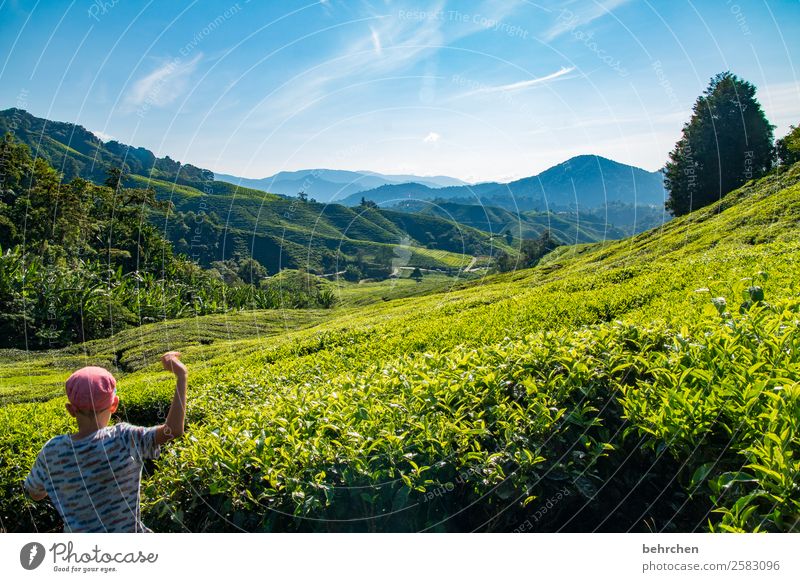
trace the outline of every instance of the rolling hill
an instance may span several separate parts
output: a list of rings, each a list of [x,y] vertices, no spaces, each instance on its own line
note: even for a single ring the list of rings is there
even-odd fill
[[[350,263],[373,264],[386,258],[401,241],[415,248],[411,265],[442,270],[468,264],[474,256],[494,256],[500,251],[515,255],[514,246],[493,235],[511,230],[515,237],[532,237],[551,227],[556,238],[566,244],[619,238],[661,223],[664,215],[650,208],[613,202],[600,209],[583,209],[578,213],[552,203],[550,211],[515,209],[507,195],[514,190],[522,196],[512,202],[533,205],[537,185],[549,192],[563,192],[566,183],[579,185],[582,192],[592,193],[600,180],[617,198],[628,199],[633,188],[652,193],[652,176],[642,170],[591,156],[581,156],[534,177],[504,185],[489,183],[468,186],[453,178],[440,176],[425,178],[426,183],[399,183],[419,177],[336,170],[307,170],[281,173],[258,181],[226,176],[220,181],[211,171],[165,158],[157,158],[152,152],[113,141],[104,142],[81,126],[41,119],[19,109],[0,110],[0,132],[9,131],[62,172],[65,181],[77,176],[102,183],[110,166],[127,168],[126,185],[153,188],[159,199],[173,201],[178,215],[150,217],[166,232],[178,251],[196,258],[203,265],[234,256],[252,256],[273,273],[283,268],[304,268],[319,274],[341,270]],[[380,185],[370,190],[352,194],[346,199],[353,204],[365,194],[388,207],[400,195],[402,216],[389,208],[367,211],[334,204],[302,203],[295,197],[265,192],[264,186],[274,185],[292,194],[304,189],[312,198],[337,195]],[[433,196],[444,198],[446,207],[414,206],[406,197],[426,200]],[[202,242],[189,233],[194,227],[202,230]],[[486,208],[478,211],[473,193]],[[424,249],[442,251],[451,255],[431,254]],[[586,201],[596,201],[596,194],[587,194]]]
[[[467,266],[474,256],[493,256],[500,250],[514,255],[514,249],[481,231],[433,216],[416,218],[389,210],[355,209],[338,205],[307,202],[217,180],[211,171],[175,161],[168,157],[158,158],[148,150],[125,145],[115,141],[104,142],[81,126],[38,118],[20,109],[0,110],[0,134],[9,131],[63,174],[64,180],[80,177],[97,182],[105,180],[108,167],[125,167],[128,172],[125,185],[133,187],[152,187],[159,199],[172,201],[175,212],[168,215],[152,213],[149,219],[162,228],[178,251],[193,257],[202,265],[234,256],[252,256],[272,274],[284,268],[301,268],[320,274],[343,270],[349,264],[358,264],[367,272],[386,273],[386,264],[399,252],[404,255],[410,250],[407,266],[451,270]],[[351,173],[330,171],[334,179],[342,179]],[[380,182],[385,178],[365,173],[366,178]]]
[[[536,238],[548,230],[554,238],[563,244],[574,244],[621,238],[633,234],[606,222],[605,217],[588,214],[581,216],[566,211],[561,213],[529,211],[517,213],[498,207],[467,204],[445,200],[434,200],[430,201],[408,201],[389,207],[394,209],[420,216],[436,216],[497,235],[510,236],[514,239],[525,238]]]
[[[192,186],[201,189],[214,181],[213,173],[189,164],[181,164],[168,157],[159,158],[145,148],[129,146],[116,141],[105,142],[80,125],[43,119],[17,108],[0,111],[0,135],[10,132],[19,140],[28,145],[34,153],[44,158],[63,175],[64,182],[79,176],[98,183],[104,182],[109,167],[125,168],[131,174],[145,176],[157,180]]]

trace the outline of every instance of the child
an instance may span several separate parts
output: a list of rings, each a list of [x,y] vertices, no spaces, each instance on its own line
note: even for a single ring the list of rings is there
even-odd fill
[[[161,358],[162,366],[176,375],[176,390],[164,424],[150,427],[141,427],[123,423],[108,426],[111,415],[116,411],[119,401],[116,391],[116,379],[106,370],[99,367],[86,367],[74,372],[66,382],[67,410],[78,421],[77,433],[60,435],[49,440],[40,451],[24,485],[31,498],[37,501],[49,496],[64,521],[64,532],[150,532],[140,519],[139,493],[143,460],[157,458],[162,444],[183,434],[186,402],[187,369],[179,359],[180,352],[167,352]]]

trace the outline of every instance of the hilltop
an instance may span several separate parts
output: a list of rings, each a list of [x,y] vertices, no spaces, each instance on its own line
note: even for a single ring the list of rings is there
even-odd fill
[[[64,182],[77,177],[81,177],[100,184],[106,179],[108,167],[126,168],[131,174],[144,176],[157,180],[195,187],[201,190],[214,180],[213,172],[188,164],[182,164],[168,156],[160,158],[145,148],[129,146],[114,140],[104,141],[81,125],[39,118],[22,109],[12,108],[0,111],[0,135],[10,132],[39,156],[44,158],[63,175]]]
[[[735,190],[715,204],[625,240],[560,247],[533,269],[494,276],[430,295],[330,310],[320,320],[291,322],[277,335],[203,339],[204,320],[179,323],[199,330],[184,350],[192,375],[188,434],[159,460],[143,486],[145,522],[161,531],[512,531],[528,520],[535,531],[797,531],[800,499],[797,492],[800,401],[798,326],[800,307],[795,273],[800,254],[796,228],[800,215],[800,164]],[[53,511],[24,500],[18,486],[23,472],[46,437],[67,428],[62,397],[42,403],[14,404],[0,408],[0,444],[14,455],[0,469],[5,497],[0,502],[0,519],[9,531],[54,528]],[[154,423],[170,394],[169,377],[151,364],[126,374],[120,384],[124,419]],[[165,345],[183,348],[184,336],[170,326]],[[275,320],[268,312],[251,312],[253,322]],[[113,353],[114,337],[97,353]],[[17,417],[31,424],[20,433]],[[153,342],[142,327],[142,342]]]

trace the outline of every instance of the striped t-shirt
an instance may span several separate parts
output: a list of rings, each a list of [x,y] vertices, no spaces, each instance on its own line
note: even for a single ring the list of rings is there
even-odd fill
[[[41,450],[24,484],[28,491],[39,494],[46,493],[64,520],[64,532],[144,532],[151,531],[141,522],[139,501],[141,473],[144,459],[153,459],[159,456],[160,448],[156,443],[157,427],[142,427],[119,423],[99,430],[83,438],[74,439],[68,434],[56,436],[48,441]]]

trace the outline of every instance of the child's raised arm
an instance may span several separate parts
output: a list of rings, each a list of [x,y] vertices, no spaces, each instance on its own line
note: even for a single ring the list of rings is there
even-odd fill
[[[173,399],[164,424],[160,426],[156,434],[156,444],[160,445],[174,438],[181,436],[184,432],[186,405],[187,379],[188,375],[186,366],[179,360],[180,352],[173,351],[162,354],[161,361],[164,369],[172,372],[176,377],[176,387]]]

